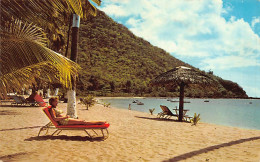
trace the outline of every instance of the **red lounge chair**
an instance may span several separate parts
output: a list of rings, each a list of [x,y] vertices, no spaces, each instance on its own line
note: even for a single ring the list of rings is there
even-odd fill
[[[50,120],[52,122],[50,122],[44,126],[40,128],[38,135],[39,136],[41,132],[42,131],[46,130],[45,136],[47,134],[49,129],[56,129],[56,131],[51,135],[53,136],[56,132],[58,136],[59,134],[62,130],[81,130],[85,131],[90,138],[93,138],[91,134],[87,131],[87,129],[91,129],[98,137],[98,132],[97,134],[95,130],[101,130],[103,137],[103,138],[107,138],[109,134],[107,129],[110,125],[109,123],[105,123],[101,125],[59,125],[58,122],[54,121],[54,120],[51,116],[49,112],[47,107],[42,109],[44,110],[43,111],[47,116]],[[104,133],[104,130],[106,130],[106,133]]]
[[[46,105],[46,103],[40,95],[36,94],[34,97],[34,99],[40,107],[45,107]]]

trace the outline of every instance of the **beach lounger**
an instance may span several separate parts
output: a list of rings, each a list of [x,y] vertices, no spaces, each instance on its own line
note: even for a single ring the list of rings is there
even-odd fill
[[[51,136],[55,135],[57,132],[57,136],[63,130],[80,130],[85,131],[90,138],[91,138],[95,137],[91,135],[87,130],[91,130],[96,134],[94,135],[98,136],[98,133],[94,130],[100,130],[103,138],[108,138],[108,134],[109,135],[107,128],[111,125],[109,123],[105,123],[101,125],[66,125],[59,125],[51,116],[47,107],[42,109],[44,110],[43,111],[47,116],[50,120],[52,122],[50,122],[44,126],[40,128],[38,135],[39,136],[41,132],[42,131],[46,130],[45,136],[48,133],[49,129],[57,129],[52,134]]]
[[[177,115],[172,113],[168,107],[163,105],[160,105],[160,106],[162,110],[162,112],[158,113],[158,117],[161,118],[168,118],[168,119],[173,116],[177,117]]]
[[[17,105],[22,105],[26,106],[27,105],[34,106],[38,103],[36,102],[27,102],[25,98],[21,96],[13,96],[14,102],[10,104],[12,105],[16,104]]]
[[[167,118],[168,119],[173,116],[177,117],[177,115],[172,113],[167,106],[160,105],[160,106],[162,110],[162,112],[158,113],[157,117],[160,118]]]
[[[45,102],[41,96],[37,94],[34,96],[34,99],[40,107],[45,107],[48,102]]]

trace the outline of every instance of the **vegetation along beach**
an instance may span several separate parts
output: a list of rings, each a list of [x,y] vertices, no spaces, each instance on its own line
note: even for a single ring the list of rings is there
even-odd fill
[[[48,161],[83,162],[152,161],[150,162],[173,161],[256,162],[260,162],[260,72],[259,68],[260,52],[260,0],[254,0],[217,0],[183,1],[173,0],[169,1],[143,0],[72,0],[0,0],[0,7],[0,133],[0,162],[18,161],[25,162]]]

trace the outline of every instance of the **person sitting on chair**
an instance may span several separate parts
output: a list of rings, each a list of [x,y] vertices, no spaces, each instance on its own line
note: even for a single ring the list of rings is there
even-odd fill
[[[59,123],[61,125],[101,125],[107,122],[99,121],[94,121],[88,122],[84,120],[77,119],[71,118],[67,115],[68,116],[60,115],[62,114],[62,110],[60,110],[56,109],[56,108],[58,104],[58,99],[56,98],[50,98],[49,101],[50,106],[48,106],[49,111],[53,119]]]

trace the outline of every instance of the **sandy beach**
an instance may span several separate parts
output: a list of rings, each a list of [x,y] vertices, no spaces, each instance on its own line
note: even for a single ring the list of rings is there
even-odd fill
[[[191,124],[183,122],[181,123],[174,120],[169,120],[157,119],[155,115],[136,111],[112,108],[107,108],[102,105],[98,104],[86,110],[85,106],[78,104],[77,109],[79,118],[92,121],[97,120],[107,121],[111,124],[109,128],[109,137],[104,140],[97,138],[91,139],[82,131],[64,131],[58,136],[37,136],[40,127],[48,123],[49,119],[45,115],[39,107],[12,107],[7,104],[0,107],[0,161],[95,161],[109,161],[113,162],[118,161],[193,161],[205,161],[236,162],[240,161],[251,162],[260,162],[260,130],[253,130],[222,126],[204,123],[200,123],[196,126],[191,126]],[[66,104],[60,102],[58,107],[66,113]]]

